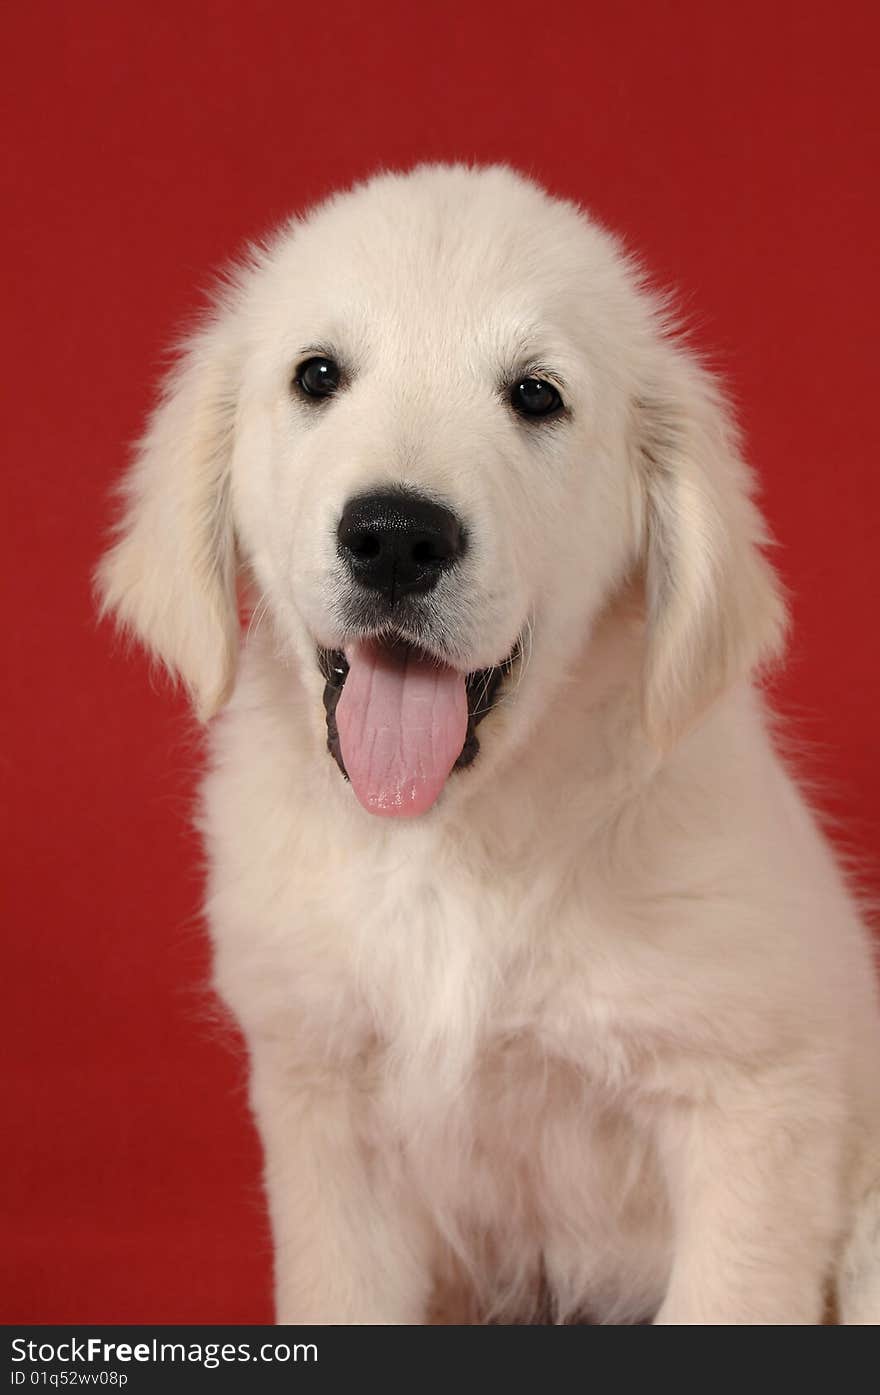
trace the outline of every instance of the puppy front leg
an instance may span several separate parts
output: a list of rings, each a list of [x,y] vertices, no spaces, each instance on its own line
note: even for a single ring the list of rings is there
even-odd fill
[[[816,1324],[822,1321],[825,1292],[841,1224],[840,1119],[832,1098],[777,1080],[772,1089],[753,1082],[730,1087],[710,1103],[690,1106],[664,1129],[662,1141],[674,1221],[675,1241],[672,1269],[666,1297],[656,1318],[656,1324]]]
[[[275,1251],[276,1320],[281,1323],[362,1324],[415,1324],[426,1320],[431,1281],[426,1229],[404,1183],[392,1177],[385,1159],[367,1147],[364,1124],[369,1102],[343,1076],[330,1072],[308,1071],[279,1060],[274,1048],[257,1047],[252,1056],[251,1101],[265,1153],[265,1178]]]

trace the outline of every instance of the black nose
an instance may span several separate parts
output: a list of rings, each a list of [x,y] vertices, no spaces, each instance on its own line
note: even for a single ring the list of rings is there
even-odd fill
[[[429,591],[462,555],[465,543],[464,528],[449,509],[415,492],[399,489],[390,489],[356,497],[347,503],[338,527],[339,550],[353,577],[363,587],[382,593],[392,605],[403,594]]]

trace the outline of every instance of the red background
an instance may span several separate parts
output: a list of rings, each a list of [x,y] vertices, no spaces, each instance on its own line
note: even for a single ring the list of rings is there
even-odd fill
[[[878,225],[877,8],[873,3],[523,3],[420,6],[416,0],[127,4],[12,0],[3,21],[13,185],[4,234],[5,535],[1,563],[7,571],[3,866],[5,1025],[12,1033],[1,1118],[10,1177],[1,1193],[5,1277],[0,1314],[5,1321],[255,1321],[269,1319],[269,1250],[260,1194],[258,1147],[246,1114],[241,1051],[204,994],[207,957],[199,919],[199,850],[187,820],[200,755],[180,699],[154,689],[141,658],[127,660],[92,616],[89,578],[110,514],[107,494],[150,402],[163,348],[195,306],[210,269],[284,214],[379,165],[448,157],[511,160],[586,203],[642,250],[660,281],[678,286],[699,342],[714,353],[739,403],[795,609],[796,640],[778,695],[807,745],[806,768],[826,782],[822,803],[843,817],[851,843],[871,860],[878,832],[877,518]]]

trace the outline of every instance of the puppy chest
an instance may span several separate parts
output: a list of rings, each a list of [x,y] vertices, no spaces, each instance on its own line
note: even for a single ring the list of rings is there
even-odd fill
[[[548,1270],[556,1263],[567,1264],[570,1247],[578,1256],[577,1263],[607,1274],[610,1261],[604,1250],[604,1239],[618,1256],[629,1246],[663,1247],[666,1222],[665,1197],[652,1133],[568,1063],[546,1056],[533,1037],[500,1043],[483,1054],[465,1086],[446,1098],[425,1077],[417,1094],[410,1083],[387,1076],[380,1114],[393,1136],[401,1140],[410,1177],[442,1231],[457,1246],[498,1268],[508,1250],[533,1256],[534,1263]]]

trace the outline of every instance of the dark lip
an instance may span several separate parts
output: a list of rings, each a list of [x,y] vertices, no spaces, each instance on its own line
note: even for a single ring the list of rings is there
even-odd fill
[[[509,676],[521,654],[521,642],[517,641],[511,653],[500,664],[468,673],[465,681],[468,705],[468,722],[465,742],[453,769],[460,770],[471,766],[479,751],[479,740],[475,729],[493,709],[497,702],[500,690],[505,680]],[[336,719],[336,708],[350,667],[343,652],[318,646],[317,651],[318,666],[325,681],[323,696],[327,729],[327,748],[344,777],[348,778],[341,752]],[[405,640],[394,641],[405,645]]]

